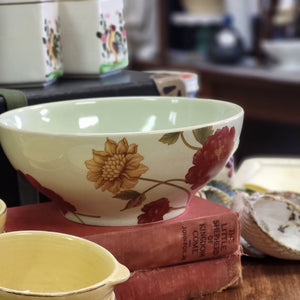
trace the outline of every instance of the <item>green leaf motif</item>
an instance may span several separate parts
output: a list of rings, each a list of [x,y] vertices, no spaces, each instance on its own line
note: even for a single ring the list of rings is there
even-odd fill
[[[144,193],[143,194],[139,194],[139,196],[134,199],[129,200],[126,205],[121,211],[122,211],[132,208],[139,206],[146,200],[146,197]]]
[[[103,37],[102,36],[102,33],[100,32],[96,32],[96,36],[99,38]]]
[[[208,126],[208,127],[201,128],[193,130],[193,134],[195,138],[199,143],[203,145],[208,137],[209,136],[213,134],[213,131],[212,126]]]
[[[165,144],[171,145],[176,143],[179,137],[181,132],[176,132],[172,133],[168,133],[163,135],[159,140],[161,142]]]
[[[132,190],[124,190],[126,191],[122,191],[114,196],[113,198],[115,198],[123,200],[130,200],[135,199],[140,196],[140,193],[136,191]]]
[[[121,211],[122,211],[139,206],[146,200],[146,198],[145,194],[140,194],[139,192],[132,190],[124,190],[126,191],[122,191],[113,197],[114,198],[115,198],[128,201],[126,205]]]

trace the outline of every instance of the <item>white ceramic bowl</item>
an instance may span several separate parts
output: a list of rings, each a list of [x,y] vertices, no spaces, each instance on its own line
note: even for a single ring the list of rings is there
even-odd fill
[[[276,69],[284,71],[300,71],[300,39],[294,39],[290,40],[266,40],[262,41],[261,45],[262,49],[266,52],[266,54],[273,58],[277,63],[273,65]]]
[[[2,147],[15,169],[22,173],[37,189],[59,204],[67,218],[81,223],[100,225],[130,225],[153,222],[174,217],[183,212],[191,196],[203,185],[217,175],[237,148],[243,120],[243,109],[232,103],[214,100],[178,97],[118,97],[66,101],[37,105],[13,110],[0,115],[0,135]]]
[[[70,235],[44,231],[17,231],[13,232],[0,234],[0,253],[1,257],[0,280],[0,299],[23,300],[63,299],[82,300],[98,299],[109,300],[114,299],[113,289],[115,285],[128,279],[130,273],[128,269],[117,261],[111,253],[104,248],[90,241]]]

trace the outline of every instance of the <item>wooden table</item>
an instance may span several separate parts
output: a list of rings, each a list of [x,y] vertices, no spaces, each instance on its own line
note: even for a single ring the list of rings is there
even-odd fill
[[[277,259],[269,257],[261,259],[256,258],[242,257],[243,275],[243,282],[240,287],[223,291],[223,292],[205,296],[199,299],[206,300],[238,300],[242,299],[253,300],[296,300],[300,299],[300,261],[290,261]]]

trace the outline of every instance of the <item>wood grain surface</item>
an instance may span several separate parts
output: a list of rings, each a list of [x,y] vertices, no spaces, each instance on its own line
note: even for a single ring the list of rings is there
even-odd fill
[[[290,261],[277,259],[269,257],[261,259],[245,257],[242,258],[243,282],[239,287],[234,289],[229,289],[220,293],[205,296],[198,299],[205,300],[237,300],[241,299],[252,300],[296,300],[300,299],[300,261]]]

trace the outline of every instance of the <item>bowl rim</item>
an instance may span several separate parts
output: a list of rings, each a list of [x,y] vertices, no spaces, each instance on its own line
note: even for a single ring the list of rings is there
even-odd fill
[[[63,137],[95,137],[118,136],[141,135],[160,134],[191,130],[211,126],[216,126],[220,124],[226,124],[244,117],[244,109],[239,105],[228,101],[215,99],[205,98],[180,97],[152,96],[122,96],[120,97],[103,97],[63,100],[31,105],[11,110],[0,114],[0,128],[8,129],[15,132],[29,133],[36,135]],[[236,109],[236,113],[229,117],[217,121],[204,123],[197,125],[185,126],[163,129],[158,129],[146,131],[129,131],[92,133],[84,132],[85,133],[75,132],[72,133],[63,131],[54,133],[47,131],[35,131],[31,129],[22,129],[9,125],[3,123],[5,119],[19,112],[21,113],[25,111],[56,106],[73,105],[78,102],[83,103],[107,101],[123,101],[138,100],[136,99],[150,101],[164,100],[175,101],[195,101],[209,103],[219,103]]]
[[[58,292],[37,292],[25,291],[7,288],[0,285],[0,293],[3,292],[16,295],[22,296],[45,297],[49,297],[50,300],[52,296],[53,297],[58,297],[75,295],[90,292],[108,284],[110,284],[109,280],[114,274],[120,264],[110,251],[98,244],[87,239],[66,233],[50,231],[36,230],[21,230],[17,231],[5,232],[0,234],[0,241],[8,236],[22,235],[26,235],[30,234],[35,235],[40,235],[57,236],[63,238],[70,239],[81,242],[94,248],[98,248],[110,257],[113,264],[114,268],[110,275],[104,279],[94,284],[78,289],[68,291]]]

